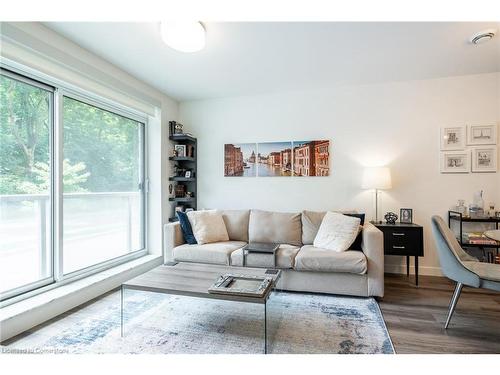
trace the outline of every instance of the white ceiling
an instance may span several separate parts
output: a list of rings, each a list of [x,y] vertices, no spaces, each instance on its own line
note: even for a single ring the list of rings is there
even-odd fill
[[[207,46],[203,51],[190,54],[176,52],[161,42],[158,23],[140,23],[50,22],[47,26],[170,96],[181,101],[209,98],[246,95],[287,90],[330,87],[341,84],[360,84],[423,79],[500,71],[500,34],[486,44],[474,46],[468,43],[468,39],[473,33],[489,27],[500,28],[500,23],[209,23],[205,24],[207,32]]]

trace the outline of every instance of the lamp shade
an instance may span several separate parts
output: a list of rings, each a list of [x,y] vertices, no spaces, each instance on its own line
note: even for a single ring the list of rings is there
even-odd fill
[[[363,175],[362,188],[365,189],[391,189],[392,185],[390,169],[387,167],[372,167],[370,168],[365,168]]]

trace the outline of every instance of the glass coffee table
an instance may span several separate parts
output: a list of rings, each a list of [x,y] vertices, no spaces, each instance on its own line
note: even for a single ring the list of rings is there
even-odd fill
[[[170,265],[162,265],[121,284],[121,336],[124,336],[124,290],[135,290],[193,297],[249,303],[263,306],[262,313],[263,323],[264,353],[267,354],[272,336],[268,330],[269,319],[268,308],[268,302],[281,275],[281,270],[243,267],[234,267],[214,265],[181,262]],[[242,295],[209,293],[208,290],[221,275],[235,273],[250,276],[272,277],[272,286],[260,297]]]

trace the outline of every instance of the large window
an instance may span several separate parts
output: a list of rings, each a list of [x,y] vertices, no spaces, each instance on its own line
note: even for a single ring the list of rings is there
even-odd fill
[[[145,247],[145,215],[144,166],[145,122],[118,107],[60,87],[54,87],[2,69],[0,79],[0,297],[5,299],[75,275],[83,275],[143,254]]]
[[[52,117],[53,90],[42,85],[19,78],[12,75],[2,74],[0,78],[0,293],[8,291],[22,291],[52,280],[52,266],[50,250],[51,238],[50,201],[51,179],[50,147],[53,124]]]
[[[142,154],[143,124],[127,118],[68,97],[63,98],[64,141],[63,145],[64,159],[63,165],[64,205],[63,252],[64,272],[68,273],[144,248],[142,229]]]

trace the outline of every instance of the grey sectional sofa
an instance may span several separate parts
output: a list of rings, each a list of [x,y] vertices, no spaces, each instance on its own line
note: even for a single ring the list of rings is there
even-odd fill
[[[283,270],[283,275],[277,287],[283,290],[364,296],[375,296],[382,297],[384,293],[384,267],[383,234],[374,225],[367,223],[363,226],[361,249],[354,249],[339,253],[314,247],[313,242],[325,212],[304,211],[300,213],[287,213],[256,210],[221,210],[230,241],[198,245],[185,244],[179,223],[167,223],[164,228],[164,241],[165,261],[192,262],[238,266],[242,266],[243,256],[242,248],[249,242],[271,242],[280,244],[277,254],[277,267]],[[271,258],[265,254],[248,254],[246,264],[250,267],[269,267]]]

